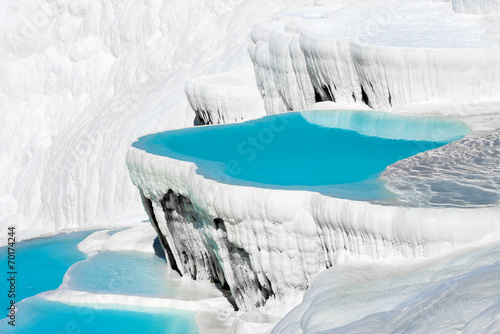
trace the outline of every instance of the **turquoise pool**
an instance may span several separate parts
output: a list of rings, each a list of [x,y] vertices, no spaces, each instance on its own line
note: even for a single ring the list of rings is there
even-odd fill
[[[85,231],[59,235],[46,238],[38,238],[20,242],[15,244],[16,255],[17,279],[16,290],[16,300],[19,301],[45,291],[57,289],[62,282],[64,275],[71,265],[86,258],[86,255],[79,251],[77,247],[78,243],[94,231]],[[2,291],[7,291],[8,285],[5,271],[0,271],[0,279]],[[7,265],[7,247],[0,247],[0,263]],[[8,299],[6,295],[2,294],[2,305],[6,305]]]
[[[57,289],[61,284],[66,273],[70,272],[68,285],[70,289],[100,293],[115,293],[144,296],[144,295],[169,297],[176,296],[175,285],[169,285],[166,279],[167,265],[164,260],[154,255],[137,252],[103,252],[89,258],[77,249],[77,244],[94,231],[86,231],[34,239],[15,243],[17,268],[16,283],[16,327],[7,324],[11,319],[5,318],[10,299],[4,294],[0,300],[5,307],[5,313],[0,319],[0,333],[21,333],[25,334],[56,333],[160,333],[172,334],[199,333],[193,312],[159,308],[141,308],[116,305],[95,307],[91,305],[68,305],[63,303],[48,301],[36,295],[42,292]],[[7,266],[7,247],[0,247],[0,260]],[[5,292],[9,290],[5,273],[0,273],[1,284]]]
[[[200,175],[225,183],[277,189],[306,190],[316,191],[330,196],[358,200],[374,200],[394,197],[378,178],[380,174],[388,165],[416,154],[442,146],[465,136],[470,130],[464,123],[450,119],[434,117],[408,117],[381,112],[367,111],[307,111],[268,116],[260,119],[237,124],[198,127],[159,133],[142,137],[132,145],[149,153],[196,163]]]
[[[179,334],[199,333],[194,319],[194,313],[169,309],[153,309],[130,307],[119,309],[98,309],[91,307],[69,305],[57,302],[53,302],[37,297],[31,297],[19,303],[17,312],[18,316],[17,323],[15,328],[7,324],[7,319],[0,319],[0,333],[30,334],[52,333],[107,334],[112,333]]]
[[[97,254],[86,260],[75,264],[71,269],[69,273],[70,278],[67,284],[71,290],[89,291],[95,293],[110,293],[128,295],[133,295],[155,297],[176,297],[176,291],[172,287],[169,280],[167,278],[168,266],[165,260],[153,254],[127,251],[128,252],[114,252],[106,251]]]

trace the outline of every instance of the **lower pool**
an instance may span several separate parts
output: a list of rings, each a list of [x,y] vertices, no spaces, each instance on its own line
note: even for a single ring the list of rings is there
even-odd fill
[[[166,279],[167,265],[164,260],[157,257],[153,254],[146,254],[138,252],[103,252],[89,258],[77,249],[78,244],[93,231],[85,231],[58,235],[19,242],[15,244],[16,256],[16,272],[15,297],[9,299],[6,293],[2,295],[1,301],[4,306],[4,314],[0,319],[0,333],[21,333],[25,334],[56,333],[160,333],[172,334],[198,333],[194,312],[176,310],[165,308],[148,308],[119,305],[97,306],[88,304],[72,305],[50,301],[36,295],[42,292],[57,289],[63,282],[63,277],[69,273],[68,288],[95,293],[118,293],[139,296],[148,295],[158,297],[176,296],[175,285],[169,285]],[[10,313],[7,308],[11,299],[16,301],[15,327],[8,323],[13,319],[5,317]],[[7,266],[7,247],[0,247],[0,260]],[[4,271],[0,276],[3,291],[9,291],[8,282]]]
[[[105,251],[97,254],[86,260],[75,264],[68,273],[67,278],[67,287],[72,290],[89,291],[95,293],[108,293],[156,297],[175,297],[175,290],[171,287],[167,278],[168,266],[165,260],[153,254],[127,251],[128,252],[115,252]]]
[[[225,183],[278,189],[301,190],[310,190],[336,197],[358,200],[371,200],[389,198],[393,196],[379,179],[381,172],[389,165],[419,153],[442,146],[465,136],[470,130],[464,123],[450,119],[435,117],[410,117],[374,111],[307,111],[268,116],[260,119],[237,124],[198,127],[164,132],[145,136],[137,140],[132,146],[150,153],[196,163],[200,175]]]
[[[131,307],[120,309],[98,309],[91,307],[69,305],[62,303],[49,301],[38,297],[31,297],[18,304],[16,327],[10,326],[7,319],[0,320],[0,333],[30,334],[51,333],[110,334],[108,333],[181,334],[198,333],[198,329],[194,320],[194,313],[169,309],[150,309]]]
[[[45,291],[57,289],[62,282],[66,272],[74,263],[84,260],[87,256],[78,250],[77,244],[94,231],[85,231],[66,234],[60,234],[55,236],[44,238],[37,238],[16,243],[14,249],[15,249],[16,283],[16,292],[15,300],[19,301]],[[0,273],[0,285],[1,291],[8,291],[7,272],[2,270]],[[7,247],[0,247],[0,263],[7,265],[8,250]],[[7,295],[2,294],[2,305],[6,305],[9,300]]]

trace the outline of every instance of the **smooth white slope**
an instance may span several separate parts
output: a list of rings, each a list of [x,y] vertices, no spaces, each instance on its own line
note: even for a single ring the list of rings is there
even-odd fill
[[[326,270],[317,277],[306,294],[302,303],[289,313],[275,328],[272,333],[299,333],[375,333],[499,333],[500,326],[500,245],[495,243],[476,248],[463,249],[446,257],[423,264],[413,264],[349,263]]]
[[[226,71],[250,63],[246,49],[251,25],[272,15],[275,11],[310,1],[278,2],[216,0],[211,2],[154,0],[144,3],[122,0],[41,2],[26,0],[0,3],[0,27],[2,43],[0,50],[0,169],[0,234],[4,235],[7,224],[17,224],[19,237],[27,237],[78,226],[106,224],[106,215],[142,211],[136,189],[132,186],[124,162],[127,148],[135,138],[151,132],[194,125],[194,115],[184,94],[184,82],[191,77]]]

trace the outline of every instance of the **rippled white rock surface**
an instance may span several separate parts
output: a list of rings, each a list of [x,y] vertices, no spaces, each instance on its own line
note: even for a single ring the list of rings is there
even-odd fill
[[[499,129],[491,131],[484,131],[470,135],[465,139],[450,144],[444,147],[423,153],[398,162],[388,167],[381,176],[386,182],[387,188],[399,195],[399,200],[408,206],[427,207],[471,207],[500,205],[500,136]]]

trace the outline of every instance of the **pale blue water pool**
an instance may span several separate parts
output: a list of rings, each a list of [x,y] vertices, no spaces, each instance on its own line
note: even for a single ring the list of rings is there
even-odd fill
[[[435,117],[408,117],[373,111],[307,111],[268,116],[260,119],[237,124],[197,127],[143,136],[132,145],[150,153],[196,163],[200,175],[225,183],[277,189],[306,190],[316,191],[330,196],[358,200],[373,200],[393,197],[378,178],[381,172],[389,165],[416,154],[442,146],[465,136],[470,130],[463,122]]]
[[[70,279],[68,283],[68,287],[73,290],[89,291],[95,293],[111,293],[129,295],[134,295],[156,297],[175,297],[176,293],[167,278],[168,266],[164,259],[158,257],[153,254],[134,252],[114,252],[106,251],[95,255],[88,259],[74,265],[69,272]]]
[[[59,235],[46,238],[38,238],[15,243],[16,257],[15,261],[17,270],[16,299],[19,301],[45,291],[57,289],[62,282],[64,275],[71,265],[86,258],[86,255],[78,250],[77,244],[94,231],[85,231]],[[0,288],[4,291],[8,290],[8,283],[6,279],[6,271],[0,270]],[[0,263],[7,265],[7,247],[0,247]],[[7,296],[2,293],[2,306],[8,301]]]
[[[160,309],[129,307],[121,309],[97,309],[90,307],[69,305],[61,303],[48,301],[38,297],[31,297],[18,304],[18,320],[15,328],[9,325],[5,319],[0,320],[0,333],[32,334],[59,333],[102,334],[116,333],[167,334],[181,334],[198,333],[198,329],[194,320],[194,313],[169,309]]]
[[[140,308],[115,305],[97,308],[87,304],[73,305],[48,301],[35,295],[42,292],[57,289],[63,281],[63,277],[71,266],[69,288],[96,293],[113,293],[167,297],[175,295],[175,286],[169,286],[165,277],[167,266],[164,260],[157,257],[153,254],[145,254],[138,252],[104,252],[89,258],[77,249],[77,245],[92,231],[65,234],[19,242],[15,244],[16,254],[16,327],[9,326],[6,309],[10,299],[2,293],[1,303],[5,306],[5,313],[0,319],[0,333],[23,333],[27,334],[54,333],[158,333],[172,334],[199,333],[194,317],[196,313],[163,308]],[[7,247],[0,247],[0,259],[7,267]],[[8,291],[5,270],[0,273],[1,285],[4,291]]]

